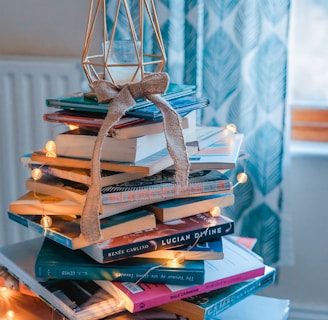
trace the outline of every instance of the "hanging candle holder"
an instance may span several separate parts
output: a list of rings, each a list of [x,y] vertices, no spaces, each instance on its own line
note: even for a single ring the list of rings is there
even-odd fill
[[[90,0],[90,4],[85,37],[82,55],[82,66],[91,88],[93,87],[93,82],[97,80],[107,80],[116,85],[122,85],[129,82],[137,82],[144,78],[145,72],[162,72],[166,63],[166,55],[153,0],[138,0],[139,9],[138,16],[133,19],[127,0],[116,0],[116,7],[111,30],[108,30],[106,15],[106,0]],[[149,39],[148,32],[152,33],[153,42],[151,47],[154,52],[146,52],[144,40],[145,30],[145,25],[150,28],[147,31],[147,39]],[[124,38],[120,32],[120,24],[124,24],[123,26],[125,31]],[[97,36],[98,30],[102,30],[102,36]],[[103,28],[98,28],[100,24]]]

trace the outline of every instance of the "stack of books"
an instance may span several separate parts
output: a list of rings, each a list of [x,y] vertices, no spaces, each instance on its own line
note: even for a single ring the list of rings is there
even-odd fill
[[[208,99],[194,97],[194,86],[171,84],[165,97],[182,117],[182,126],[191,165],[188,187],[182,188],[176,185],[173,163],[167,151],[161,115],[157,108],[148,101],[140,100],[137,105],[108,132],[101,157],[102,178],[101,205],[99,215],[102,241],[90,244],[82,235],[80,229],[80,220],[90,180],[90,168],[93,145],[108,107],[82,95],[46,99],[47,106],[60,109],[44,114],[44,120],[78,127],[68,129],[56,136],[56,156],[49,157],[44,149],[22,156],[22,162],[31,170],[38,168],[43,172],[40,180],[26,179],[26,193],[9,204],[8,218],[39,233],[42,237],[0,248],[0,260],[4,270],[45,301],[60,314],[69,319],[99,319],[107,316],[111,319],[132,316],[161,314],[172,315],[178,314],[188,319],[210,319],[274,281],[275,269],[265,265],[259,256],[232,237],[234,230],[234,220],[219,214],[213,214],[220,208],[232,205],[234,201],[233,188],[225,172],[235,167],[242,150],[243,134],[229,133],[226,128],[197,126],[195,112],[207,106]],[[42,224],[42,217],[51,217],[51,225]]]

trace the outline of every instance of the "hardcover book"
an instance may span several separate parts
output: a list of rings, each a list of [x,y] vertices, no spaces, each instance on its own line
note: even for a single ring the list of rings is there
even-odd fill
[[[40,249],[42,242],[42,238],[35,238],[35,239],[13,244],[0,248],[0,260],[2,265],[16,278],[23,283],[50,305],[54,309],[67,318],[74,320],[95,320],[119,312],[123,310],[118,301],[109,294],[93,281],[55,280],[51,280],[43,281],[35,277],[34,268],[36,257]]]
[[[164,133],[160,133],[148,135],[122,140],[111,137],[105,137],[102,148],[101,156],[101,160],[111,161],[132,162],[139,161],[160,151],[166,147],[166,141]],[[73,130],[69,130],[56,135],[55,141],[56,145],[56,154],[60,156],[87,159],[91,159],[95,142],[98,134],[98,128],[95,129],[82,127]]]
[[[223,259],[224,257],[222,242],[222,237],[217,238],[209,241],[202,241],[193,245],[189,245],[176,247],[171,249],[166,249],[153,251],[136,256],[136,257],[145,258],[171,259],[176,259],[181,256],[186,260],[214,260]]]
[[[102,195],[102,204],[109,204],[136,201],[149,200],[162,200],[166,198],[170,198],[211,192],[224,193],[231,193],[231,183],[228,177],[216,170],[208,171],[204,170],[190,173],[188,186],[181,188],[175,182],[175,170],[169,171],[164,170],[159,173],[151,176],[108,186],[102,187],[101,191]],[[88,186],[48,175],[43,175],[38,181],[27,177],[25,185],[27,190],[46,194],[74,201],[84,205],[86,197]]]
[[[163,304],[178,300],[232,285],[260,276],[264,274],[265,266],[260,257],[253,252],[223,236],[224,259],[218,260],[205,260],[205,279],[204,284],[188,285],[183,286],[179,285],[140,283],[108,281],[99,280],[97,283],[119,300],[125,301],[124,307],[131,312],[135,312],[148,309],[159,306]]]
[[[223,311],[238,303],[249,296],[258,292],[274,282],[276,271],[273,267],[265,266],[265,271],[264,275],[233,285],[184,299],[179,300],[166,304],[160,306],[161,309],[181,315],[182,315],[190,320],[200,320],[198,319],[208,320],[217,319]]]
[[[167,221],[182,218],[209,211],[212,207],[217,206],[221,208],[232,205],[234,202],[234,193],[223,193],[221,194],[203,195],[199,196],[183,198],[177,198],[169,200],[154,203],[147,206],[147,210],[153,211],[158,221]]]
[[[193,245],[196,243],[217,239],[218,237],[234,233],[234,221],[222,215],[218,217],[212,217],[208,212],[190,217],[171,221],[164,223],[158,222],[155,228],[151,229],[145,229],[139,232],[131,233],[124,236],[109,239],[100,243],[83,248],[82,250],[98,262],[105,263],[113,261],[118,259],[122,259],[136,255],[163,249],[168,249],[179,246],[188,245]]]
[[[37,277],[48,279],[90,280],[99,280],[118,281],[163,283],[180,284],[193,284],[203,283],[205,274],[204,265],[204,261],[197,261],[189,260],[182,262],[176,262],[164,259],[145,259],[133,257],[105,264],[97,262],[91,258],[81,250],[72,250],[46,238],[44,240],[35,263],[35,273]]]
[[[80,227],[80,218],[75,218],[70,216],[58,215],[52,216],[52,223],[51,227],[44,227],[40,222],[40,215],[31,215],[15,214],[8,211],[8,217],[19,224],[51,239],[71,249],[77,249],[91,245],[85,238],[81,236]],[[135,210],[126,212],[109,217],[100,220],[100,226],[103,239],[110,239],[146,229],[151,229],[156,227],[155,215],[145,210]]]

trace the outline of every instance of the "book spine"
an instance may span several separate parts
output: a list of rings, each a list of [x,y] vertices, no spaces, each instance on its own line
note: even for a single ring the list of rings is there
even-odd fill
[[[170,235],[155,239],[156,238],[139,242],[133,243],[116,248],[104,249],[102,251],[103,259],[103,263],[111,262],[112,261],[129,257],[140,254],[162,249],[169,249],[177,246],[190,245],[194,243],[198,240],[202,242],[216,239],[221,236],[232,234],[234,231],[234,223],[229,222],[223,225],[210,227],[181,233],[181,234]],[[89,255],[91,254],[87,252]]]
[[[169,291],[159,296],[148,296],[148,294],[145,294],[141,302],[133,303],[133,308],[131,308],[127,309],[131,312],[137,312],[143,310],[149,309],[155,307],[174,301],[207,292],[217,289],[225,287],[244,281],[263,275],[264,267],[256,269],[246,272],[208,283],[207,284],[199,285],[189,286],[183,289],[173,292]],[[133,294],[136,289],[134,283],[129,287],[130,283],[124,283],[112,282],[116,287],[123,292],[127,292],[128,289],[132,294],[128,297],[133,301]],[[126,307],[128,308],[128,302]]]
[[[275,272],[272,272],[267,275],[258,279],[257,281],[252,281],[247,285],[241,288],[233,294],[227,296],[214,305],[208,308],[205,313],[204,320],[211,320],[219,316],[220,313],[229,308],[249,296],[256,293],[260,290],[264,288],[273,282],[275,277]]]
[[[78,280],[103,280],[121,282],[144,282],[172,284],[177,285],[196,284],[200,284],[204,283],[204,270],[190,269],[189,270],[185,269],[173,270],[169,268],[156,268],[161,266],[160,264],[145,268],[145,267],[140,268],[135,266],[132,268],[128,266],[126,267],[108,268],[104,267],[94,268],[90,268],[87,266],[77,266],[53,265],[35,264],[35,275],[40,278],[45,279],[55,279]]]
[[[108,204],[118,202],[132,201],[136,201],[152,199],[163,199],[181,195],[201,194],[201,193],[230,190],[231,186],[230,181],[224,180],[218,181],[211,181],[203,183],[196,183],[189,185],[186,189],[180,190],[182,189],[175,185],[170,185],[159,187],[152,187],[139,189],[135,189],[130,191],[115,192],[115,186],[103,188],[102,193],[102,204]]]

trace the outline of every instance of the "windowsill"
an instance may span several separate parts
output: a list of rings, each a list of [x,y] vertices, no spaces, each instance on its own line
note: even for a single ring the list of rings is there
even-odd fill
[[[291,141],[290,146],[291,155],[294,156],[307,156],[324,157],[328,157],[328,142],[318,142],[298,141]]]

